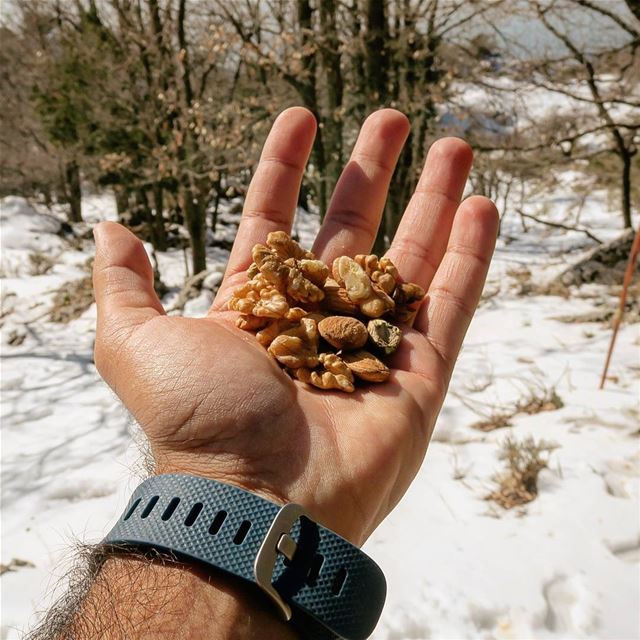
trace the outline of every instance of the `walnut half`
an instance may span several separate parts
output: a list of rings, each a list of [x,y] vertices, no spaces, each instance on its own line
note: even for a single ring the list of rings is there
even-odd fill
[[[368,317],[373,318],[379,317],[390,311],[395,307],[395,303],[383,289],[372,281],[363,268],[354,260],[346,256],[341,256],[334,260],[332,271],[333,276],[339,285],[344,286],[349,299],[358,305],[360,311]]]
[[[253,247],[252,254],[253,260],[264,279],[279,290],[299,302],[316,302],[323,299],[324,293],[321,288],[309,279],[305,275],[294,258],[284,260],[274,251],[265,245],[257,244]],[[315,260],[306,260],[305,265],[308,274],[318,281],[323,283],[322,272],[325,280],[329,272],[325,265],[324,271],[320,268]]]
[[[317,371],[306,368],[299,368],[294,370],[295,377],[301,381],[324,390],[334,389],[350,393],[355,390],[352,376],[350,380],[347,376],[341,374],[336,374],[325,369]]]
[[[303,367],[314,368],[319,364],[318,349],[319,339],[316,321],[307,317],[300,319],[300,324],[285,331],[272,340],[268,348],[268,352],[283,365],[292,369]]]
[[[283,318],[290,309],[285,296],[274,286],[259,274],[236,289],[228,303],[228,309],[238,311],[242,314],[268,318]]]

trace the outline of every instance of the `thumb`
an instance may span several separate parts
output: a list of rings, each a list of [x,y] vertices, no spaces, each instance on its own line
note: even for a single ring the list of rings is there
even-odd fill
[[[164,314],[164,310],[155,292],[153,284],[153,270],[141,241],[123,226],[114,222],[102,222],[93,229],[96,246],[96,253],[93,269],[93,284],[97,307],[98,324],[97,339],[104,337],[105,329],[111,334],[133,328],[160,314]],[[113,328],[113,332],[108,329]]]

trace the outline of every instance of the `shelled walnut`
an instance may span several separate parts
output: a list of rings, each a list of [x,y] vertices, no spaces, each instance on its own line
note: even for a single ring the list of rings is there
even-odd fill
[[[395,266],[389,258],[384,257],[379,259],[376,255],[356,255],[354,259],[366,272],[372,282],[376,283],[385,293],[389,294],[393,293],[400,276]]]
[[[284,317],[289,310],[289,306],[285,295],[262,276],[259,274],[234,291],[233,296],[228,304],[229,308],[248,316],[279,318]]]
[[[304,267],[293,258],[283,261],[274,251],[263,245],[258,244],[253,247],[252,256],[254,261],[260,272],[260,276],[279,291],[299,302],[317,302],[325,296],[321,288],[328,275],[328,270],[324,264],[319,261],[306,260]]]
[[[319,340],[316,320],[305,318],[301,319],[298,325],[286,330],[275,338],[268,347],[268,352],[283,365],[293,369],[301,367],[313,368],[319,364],[318,344]]]
[[[346,256],[335,258],[332,269],[332,274],[337,283],[345,288],[348,298],[359,307],[360,312],[368,317],[377,318],[394,309],[395,303],[384,290],[373,281],[362,267],[353,259]]]
[[[327,309],[333,312],[349,315],[356,315],[359,311],[358,305],[351,301],[345,288],[340,286],[333,278],[327,278],[324,285],[325,297],[323,302]]]
[[[357,381],[382,382],[390,378],[391,370],[380,358],[364,349],[368,345],[377,355],[389,356],[399,347],[403,332],[397,324],[412,321],[426,292],[419,285],[401,282],[397,269],[391,260],[373,255],[341,256],[335,259],[330,268],[285,233],[280,231],[268,234],[265,244],[256,244],[252,251],[252,261],[247,272],[249,280],[234,291],[227,308],[241,312],[235,324],[241,329],[255,332],[257,340],[292,377],[320,389],[354,392]]]
[[[329,353],[320,354],[320,361],[321,367],[317,370],[312,370],[308,368],[299,368],[294,370],[294,375],[298,379],[321,389],[336,389],[350,393],[355,390],[353,374],[341,358],[335,354]]]

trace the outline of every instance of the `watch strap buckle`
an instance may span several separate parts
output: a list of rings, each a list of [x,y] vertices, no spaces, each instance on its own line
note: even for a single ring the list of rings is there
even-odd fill
[[[272,584],[272,577],[279,552],[291,561],[297,549],[297,544],[290,535],[291,530],[297,520],[303,516],[310,519],[304,508],[300,504],[290,503],[283,506],[278,512],[272,522],[262,542],[254,561],[254,575],[256,583],[271,599],[277,606],[284,619],[288,621],[292,619],[292,609]]]

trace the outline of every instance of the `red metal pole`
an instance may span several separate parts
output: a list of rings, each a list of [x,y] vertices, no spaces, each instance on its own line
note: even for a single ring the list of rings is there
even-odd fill
[[[613,330],[599,388],[603,389],[618,332],[624,312],[628,289],[632,279],[635,266],[640,250],[640,227],[636,232],[630,253],[624,278],[619,303],[618,314],[614,321]]]

